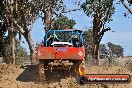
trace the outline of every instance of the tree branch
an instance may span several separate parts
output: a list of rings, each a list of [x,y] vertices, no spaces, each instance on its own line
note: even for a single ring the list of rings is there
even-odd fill
[[[113,4],[113,0],[111,0],[110,5],[109,3],[107,10],[106,8],[106,13],[103,19],[105,23],[108,19],[110,14],[110,10]]]
[[[44,19],[44,17],[39,14],[39,17],[42,19]]]
[[[76,9],[74,9],[66,11],[62,11],[61,13],[66,13],[75,11],[80,10],[82,9],[78,8]]]
[[[129,7],[124,1],[125,0],[120,0],[123,5],[130,13],[131,15],[132,13],[132,9],[130,8]]]
[[[20,33],[24,34],[25,32],[21,26],[19,25],[18,24],[16,20],[14,18],[13,20],[14,24],[17,28],[18,26],[18,31],[19,29]]]
[[[100,32],[98,36],[99,38],[98,42],[100,42],[105,32],[109,31],[110,30],[109,26],[108,28],[104,29]]]

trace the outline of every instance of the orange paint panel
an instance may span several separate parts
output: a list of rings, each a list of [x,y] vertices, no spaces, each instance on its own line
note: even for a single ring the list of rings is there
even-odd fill
[[[85,54],[84,47],[85,46],[81,47],[76,47],[78,48],[74,47],[47,47],[39,46],[37,49],[37,55],[38,59],[80,59],[80,60],[84,59]]]

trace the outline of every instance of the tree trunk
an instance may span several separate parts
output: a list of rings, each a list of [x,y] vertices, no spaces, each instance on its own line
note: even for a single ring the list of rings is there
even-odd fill
[[[13,21],[10,25],[10,27],[8,27],[8,30],[9,42],[10,47],[7,48],[10,48],[11,52],[10,50],[11,57],[7,57],[9,58],[8,61],[9,59],[8,63],[11,64],[15,64],[15,37],[14,33],[13,29],[14,31],[13,25]]]
[[[98,55],[99,45],[99,41],[98,43],[99,38],[98,33],[99,35],[100,29],[102,27],[99,27],[100,23],[97,19],[98,19],[98,15],[96,14],[95,14],[93,22],[93,39],[92,52],[92,59],[93,57],[92,62],[93,60],[93,65],[99,65]]]
[[[28,34],[24,35],[24,37],[28,43],[30,51],[30,54],[31,64],[36,64],[36,54],[34,44],[31,38],[31,34],[26,35]]]
[[[11,36],[12,34],[11,38],[12,46],[11,50],[12,52],[12,56],[13,64],[15,64],[15,40],[13,31],[13,27],[12,29],[12,33]]]
[[[4,47],[5,49],[4,44],[3,32],[1,31],[3,31],[2,27],[2,23],[0,23],[0,50],[1,48],[0,54],[0,58],[2,56],[3,58],[4,54]]]
[[[11,31],[10,29],[11,33],[11,34],[10,38],[11,37],[10,39],[11,43],[10,41],[11,45],[11,49],[12,59],[13,60],[12,63],[15,64],[15,39],[14,30],[13,19],[11,19],[11,24],[10,22],[11,26]],[[11,16],[12,14],[11,18],[13,15],[13,11],[14,7],[13,9],[14,0],[11,0]]]
[[[43,11],[44,15],[44,23],[45,25],[44,30],[47,31],[51,29],[52,17],[52,15],[50,7],[48,7]]]
[[[95,65],[99,65],[98,53],[99,47],[99,43],[95,42],[93,44],[92,54],[93,60],[93,64]],[[95,40],[94,39],[94,41],[95,41]]]

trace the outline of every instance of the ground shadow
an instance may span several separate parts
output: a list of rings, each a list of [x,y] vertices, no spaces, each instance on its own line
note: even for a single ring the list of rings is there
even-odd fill
[[[42,81],[46,83],[60,82],[62,78],[63,79],[64,79],[68,77],[77,77],[77,74],[73,69],[69,71],[60,69],[54,69],[54,71],[53,69],[51,73],[51,71],[47,71],[46,74],[46,81]],[[33,65],[35,66],[27,66],[23,68],[23,67],[21,68],[25,69],[16,79],[17,81],[28,82],[32,82],[30,81],[37,83],[41,81],[38,81],[37,74],[37,65]]]
[[[34,66],[30,65],[26,65],[28,66],[22,66],[20,67],[24,69],[24,71],[15,79],[18,81],[26,82],[35,81],[37,78],[37,65],[32,65]]]

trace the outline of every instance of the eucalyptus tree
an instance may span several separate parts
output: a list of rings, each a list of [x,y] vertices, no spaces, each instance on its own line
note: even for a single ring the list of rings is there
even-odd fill
[[[14,32],[15,34],[19,33],[24,36],[24,37],[28,43],[30,51],[30,55],[32,63],[36,61],[35,55],[36,57],[34,45],[31,37],[31,31],[32,27],[31,29],[33,23],[34,23],[37,18],[38,13],[39,11],[35,9],[35,7],[32,1],[30,0],[2,0],[0,4],[1,4],[0,7],[2,10],[2,18],[3,20],[6,24],[8,30],[8,34],[11,35],[12,45],[13,49],[12,47],[13,54],[14,54],[15,50],[15,43],[14,39],[15,37]],[[11,56],[14,56],[15,59],[15,55],[13,55]]]
[[[5,23],[8,30],[8,31],[9,44],[8,45],[12,47],[10,47],[12,51],[11,53],[11,57],[10,58],[14,60],[10,60],[9,63],[11,63],[15,64],[15,42],[14,37],[16,36],[14,32],[13,25],[13,23],[11,19],[9,20],[8,18],[8,21],[6,16],[5,16],[7,13],[10,18],[12,18],[13,14],[13,0],[8,1],[10,0],[2,0],[0,3],[0,9],[1,21],[3,21],[4,25]],[[8,12],[10,11],[10,14],[6,12],[8,11],[6,11],[7,9],[7,5],[10,5],[10,9],[8,9],[9,11]],[[4,19],[5,17],[6,21]],[[8,4],[6,3],[9,2]]]
[[[57,17],[61,16],[61,12],[62,14],[66,8],[66,7],[63,2],[63,0],[33,0],[33,1],[35,4],[35,8],[39,9],[40,12],[39,17],[41,17],[43,21],[44,26],[44,30],[46,31],[51,29],[52,23],[55,18],[56,17]]]
[[[86,0],[81,6],[81,7],[84,11],[84,13],[87,13],[85,14],[93,19],[93,31],[92,29],[93,35],[93,42],[92,49],[93,63],[97,65],[99,64],[98,58],[98,54],[99,46],[101,40],[105,32],[109,31],[110,29],[110,27],[106,27],[109,22],[113,20],[111,18],[114,13],[115,9],[113,4],[113,0]]]
[[[122,57],[124,56],[123,51],[124,53],[124,49],[121,45],[117,45],[110,42],[108,42],[108,45],[107,45],[113,54],[115,54],[117,58]]]
[[[0,8],[3,13],[2,16],[3,20],[6,24],[7,28],[8,26],[9,35],[12,35],[12,37],[10,38],[14,39],[15,35],[13,35],[14,32],[24,36],[24,37],[28,43],[30,51],[30,55],[32,63],[35,62],[36,62],[35,56],[36,56],[35,52],[35,48],[31,37],[31,33],[32,25],[36,20],[39,17],[41,17],[44,22],[45,27],[44,28],[46,31],[50,29],[51,29],[52,22],[54,19],[54,17],[59,17],[61,14],[61,12],[64,12],[65,5],[64,5],[62,0],[2,0],[0,4]],[[43,15],[39,14],[42,13],[43,13]],[[14,43],[11,45],[15,45]],[[13,50],[15,50],[14,48]]]

